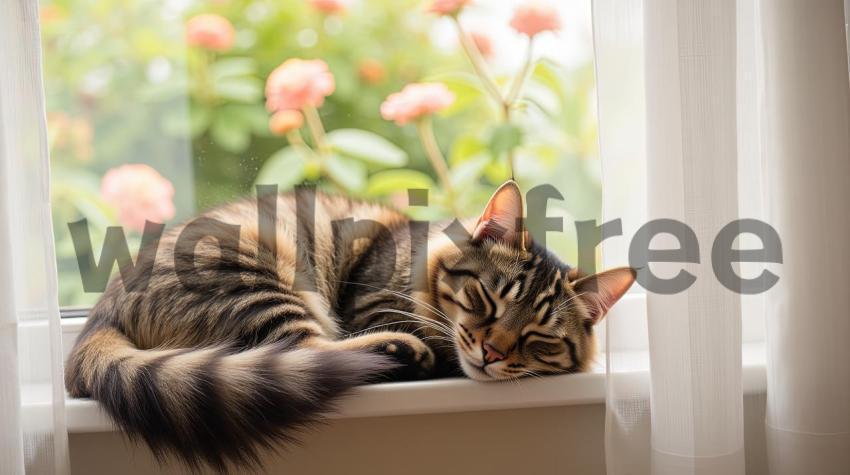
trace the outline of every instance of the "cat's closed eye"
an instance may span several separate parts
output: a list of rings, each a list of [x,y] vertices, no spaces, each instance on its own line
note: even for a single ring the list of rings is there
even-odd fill
[[[559,342],[549,342],[540,340],[536,340],[524,345],[528,353],[533,354],[551,355],[563,353],[565,349],[563,344]]]

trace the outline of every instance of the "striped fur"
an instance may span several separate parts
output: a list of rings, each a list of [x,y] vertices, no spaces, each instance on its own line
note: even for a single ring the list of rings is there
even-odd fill
[[[206,466],[222,472],[258,466],[262,450],[296,439],[299,430],[315,421],[355,385],[387,379],[416,379],[464,374],[477,379],[510,379],[527,375],[585,370],[593,357],[592,326],[631,283],[633,272],[613,271],[616,278],[578,277],[577,273],[518,231],[500,236],[489,226],[521,217],[521,198],[515,184],[499,190],[478,223],[437,223],[422,237],[404,215],[386,207],[311,191],[260,198],[259,207],[277,217],[272,243],[260,232],[258,200],[245,200],[221,207],[168,231],[160,241],[148,287],[140,273],[112,281],[92,312],[66,365],[66,386],[72,397],[94,397],[131,438],[143,440],[161,460],[174,455],[195,472]],[[505,353],[497,362],[484,362],[484,343]],[[515,215],[505,217],[504,200]]]
[[[80,376],[69,381],[71,394],[91,396],[99,402],[131,439],[143,439],[159,459],[176,452],[192,471],[198,471],[204,463],[220,471],[259,465],[260,448],[274,448],[281,442],[292,441],[297,434],[297,428],[315,420],[316,415],[332,408],[331,401],[392,363],[379,355],[357,351],[336,351],[295,348],[291,341],[281,341],[248,349],[224,346],[193,349],[140,350],[114,328],[101,327],[89,333],[68,371],[78,371]]]

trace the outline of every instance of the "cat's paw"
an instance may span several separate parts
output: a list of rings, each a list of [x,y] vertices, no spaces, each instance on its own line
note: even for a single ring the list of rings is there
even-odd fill
[[[415,380],[427,378],[432,375],[435,364],[435,356],[433,352],[425,343],[415,336],[403,332],[384,338],[373,347],[375,351],[389,356],[401,365],[388,373],[392,380]]]

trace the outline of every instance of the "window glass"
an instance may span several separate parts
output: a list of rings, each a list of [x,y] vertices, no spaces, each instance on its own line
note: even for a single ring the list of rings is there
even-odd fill
[[[589,1],[540,3],[543,12],[516,12],[529,2],[482,0],[464,6],[458,17],[468,41],[460,41],[457,23],[439,10],[466,3],[461,1],[379,0],[209,0],[47,0],[42,3],[41,20],[51,156],[54,217],[62,306],[90,306],[100,294],[84,292],[69,224],[85,219],[96,259],[100,257],[107,226],[123,226],[131,250],[137,251],[145,219],[172,225],[210,207],[253,193],[257,183],[275,183],[284,191],[301,182],[399,206],[422,219],[477,215],[494,189],[513,173],[524,190],[543,183],[555,186],[565,199],[549,201],[548,215],[565,217],[564,233],[549,233],[546,243],[570,263],[577,255],[573,221],[598,218],[601,198],[598,164]],[[431,188],[428,207],[407,209],[407,188]],[[447,177],[435,171],[435,156],[446,159]],[[493,90],[512,103],[508,115],[496,99]],[[532,61],[527,64],[529,33],[533,33]],[[391,96],[415,82],[428,85]],[[424,109],[435,110],[433,117],[415,117]],[[513,92],[515,78],[525,77]]]

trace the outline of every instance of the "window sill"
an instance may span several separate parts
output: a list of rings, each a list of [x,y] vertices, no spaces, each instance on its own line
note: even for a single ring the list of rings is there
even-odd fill
[[[339,404],[337,411],[329,415],[330,418],[356,418],[497,410],[593,404],[603,403],[606,395],[606,378],[604,360],[589,373],[523,379],[517,382],[481,382],[460,378],[430,381],[376,384],[359,388]],[[68,398],[66,402],[68,431],[72,433],[106,432],[116,430],[115,426],[94,400]],[[765,392],[766,384],[764,344],[760,343],[745,343],[743,350],[743,366],[742,381],[745,394]],[[621,355],[635,366],[629,371],[635,378],[650,378],[647,369],[648,351],[636,351]],[[82,318],[63,319],[63,338],[67,350],[84,322]],[[32,411],[37,413],[38,407],[33,405]]]
[[[461,378],[432,381],[376,384],[359,388],[352,395],[341,402],[337,412],[330,414],[329,418],[353,418],[461,412],[601,403],[605,397],[605,373],[587,373],[582,374],[545,377],[516,382],[483,383]],[[68,430],[73,433],[100,432],[116,430],[108,416],[103,413],[95,401],[83,399],[68,399],[66,403]]]

